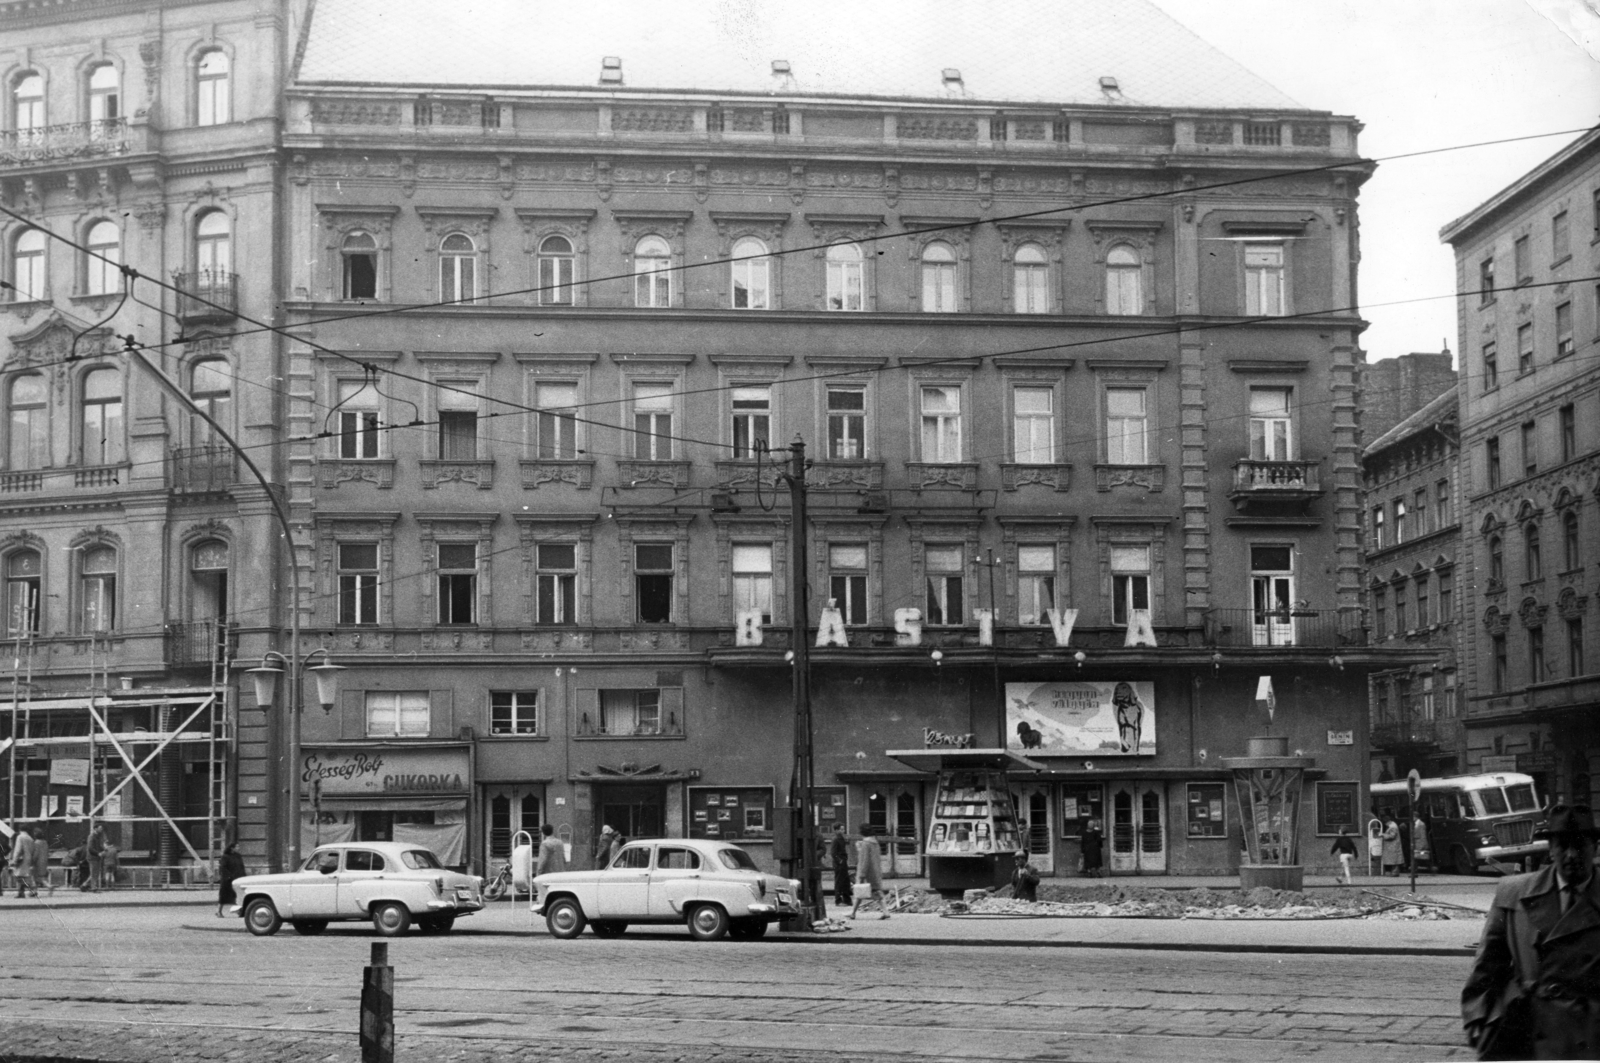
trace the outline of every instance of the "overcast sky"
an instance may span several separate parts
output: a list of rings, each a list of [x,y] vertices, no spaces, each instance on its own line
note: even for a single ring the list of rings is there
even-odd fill
[[[1600,64],[1588,52],[1600,53],[1600,0],[1512,0],[1173,0],[1153,0],[1174,18],[1307,107],[1355,116],[1366,125],[1358,147],[1368,157],[1595,125],[1600,119]],[[1452,251],[1438,240],[1439,227],[1464,214],[1575,138],[1564,136],[1383,163],[1360,193],[1361,233],[1360,298],[1371,326],[1361,341],[1371,360],[1459,345],[1453,303],[1450,298],[1382,307],[1384,302],[1451,293],[1455,283]],[[1589,51],[1556,25],[1567,23]]]

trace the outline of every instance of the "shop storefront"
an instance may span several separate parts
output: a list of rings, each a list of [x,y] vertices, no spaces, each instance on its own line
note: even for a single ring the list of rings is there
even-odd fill
[[[301,851],[305,854],[317,845],[349,841],[393,841],[417,844],[433,850],[446,866],[459,867],[466,863],[472,755],[470,743],[429,743],[394,744],[338,743],[303,748],[300,762],[302,801]]]

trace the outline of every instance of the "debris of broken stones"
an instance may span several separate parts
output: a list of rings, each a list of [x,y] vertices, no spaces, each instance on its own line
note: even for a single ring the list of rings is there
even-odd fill
[[[1248,891],[1206,889],[1170,890],[1100,882],[1086,887],[1041,882],[1034,903],[1011,898],[1009,886],[992,891],[969,891],[964,901],[948,901],[933,892],[902,889],[893,911],[953,915],[1103,918],[1246,919],[1289,920],[1348,918],[1425,921],[1482,919],[1482,914],[1453,907],[1432,907],[1430,899],[1420,895],[1386,898],[1352,889],[1341,889],[1311,894],[1260,887]]]

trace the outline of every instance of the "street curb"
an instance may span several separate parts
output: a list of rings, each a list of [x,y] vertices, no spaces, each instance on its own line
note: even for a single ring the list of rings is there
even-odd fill
[[[1461,957],[1470,956],[1475,945],[1448,948],[1433,946],[1404,947],[1180,942],[1121,942],[1100,940],[1052,941],[1023,941],[1007,939],[937,939],[872,937],[851,939],[848,934],[782,936],[764,939],[773,942],[823,944],[846,943],[1004,948],[1054,948],[1307,955],[1368,955]]]

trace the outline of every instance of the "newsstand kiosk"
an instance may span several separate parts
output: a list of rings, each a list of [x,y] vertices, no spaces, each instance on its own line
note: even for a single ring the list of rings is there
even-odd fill
[[[984,889],[1008,883],[1013,865],[1012,856],[1020,845],[1016,816],[1008,781],[1008,771],[1042,771],[1043,765],[1001,748],[983,749],[927,749],[886,751],[887,756],[917,770],[937,773],[937,790],[925,847],[930,888],[941,893],[957,894],[968,889]]]

